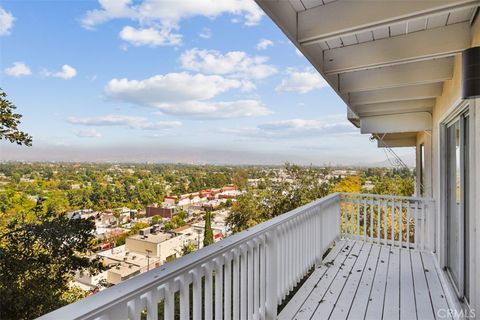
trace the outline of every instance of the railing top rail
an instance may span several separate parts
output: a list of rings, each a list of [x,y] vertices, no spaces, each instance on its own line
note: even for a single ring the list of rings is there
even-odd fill
[[[347,193],[343,192],[345,193],[340,193],[341,196],[348,197],[361,197],[376,198],[380,198],[396,200],[421,201],[435,201],[431,198],[413,197],[401,196],[387,195],[375,194],[355,193]]]
[[[212,256],[220,256],[233,250],[252,239],[267,233],[280,225],[289,221],[295,218],[304,211],[319,205],[329,205],[335,203],[340,200],[340,193],[334,193],[264,222],[242,232],[232,235],[225,239],[180,258],[160,267],[139,275],[126,281],[74,303],[63,307],[43,316],[37,319],[61,319],[65,318],[74,319],[85,319],[96,315],[100,312],[108,310],[113,305],[132,299],[140,293],[147,292],[156,286],[158,286],[161,279],[165,282],[174,280],[179,276],[195,267],[211,261]]]

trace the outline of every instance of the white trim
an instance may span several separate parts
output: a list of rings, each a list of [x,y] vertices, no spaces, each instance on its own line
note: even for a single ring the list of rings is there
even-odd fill
[[[447,262],[447,254],[446,227],[447,219],[446,217],[448,204],[447,193],[448,183],[447,178],[447,148],[446,129],[455,122],[464,119],[465,114],[469,116],[469,136],[468,147],[469,157],[468,161],[469,177],[476,177],[472,159],[474,150],[475,140],[471,138],[474,131],[472,124],[475,122],[475,103],[470,100],[462,100],[458,99],[443,115],[439,121],[439,161],[440,169],[439,173],[440,177],[439,181],[440,185],[439,203],[440,223],[439,228],[441,253],[439,259],[439,266],[445,269]],[[476,254],[472,255],[472,248],[471,244],[476,242],[472,236],[472,229],[471,225],[475,210],[472,202],[476,200],[474,189],[472,189],[472,182],[478,179],[470,178],[468,188],[469,209],[467,213],[469,214],[469,226],[465,226],[470,228],[470,238],[466,241],[470,241],[470,258],[473,256],[478,257]],[[452,283],[448,283],[460,297],[464,298],[464,274],[465,268],[464,261],[461,261],[461,267],[459,271],[460,282],[458,288],[454,283],[449,272],[445,270],[446,277]],[[460,243],[460,249],[465,255],[464,248],[464,229],[459,231]],[[471,259],[466,263],[470,263],[470,282],[469,289],[476,285],[472,285],[472,280],[477,278],[472,271]],[[461,176],[461,181],[464,181],[464,160],[462,153],[461,158],[462,165]],[[464,127],[464,122],[460,121],[460,132]],[[460,211],[464,210],[463,205],[464,201],[462,198]],[[474,298],[470,290],[469,295],[470,300]],[[464,226],[464,218],[462,214],[461,223]],[[464,138],[461,137],[460,144],[464,143]],[[464,307],[469,307],[465,303]],[[462,197],[466,196],[462,193]],[[471,173],[473,169],[474,174]]]

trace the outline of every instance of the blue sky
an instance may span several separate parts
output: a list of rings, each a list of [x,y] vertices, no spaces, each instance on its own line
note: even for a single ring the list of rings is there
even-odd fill
[[[23,115],[22,128],[34,136],[34,146],[29,149],[0,142],[1,159],[6,160],[157,161],[203,163],[283,163],[287,161],[305,164],[364,164],[384,161],[386,155],[346,120],[345,105],[267,16],[253,2],[230,0],[219,1],[207,0],[171,1],[146,0],[54,1],[15,1],[3,0],[0,8],[1,86]]]

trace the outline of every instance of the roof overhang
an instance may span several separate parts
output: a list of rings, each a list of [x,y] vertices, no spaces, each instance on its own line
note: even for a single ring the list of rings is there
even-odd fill
[[[471,46],[471,26],[480,5],[480,0],[426,0],[422,1],[402,0],[375,1],[367,0],[255,0],[312,64],[347,105],[347,118],[360,129],[362,133],[381,134],[403,134],[432,129],[431,114],[437,98],[442,94],[443,82],[453,77],[454,56]],[[393,145],[412,144],[412,136],[397,139]]]

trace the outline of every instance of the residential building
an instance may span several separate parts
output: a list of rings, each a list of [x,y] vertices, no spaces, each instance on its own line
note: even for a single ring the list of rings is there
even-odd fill
[[[155,205],[151,205],[146,207],[146,217],[151,217],[157,215],[163,217],[161,218],[165,218],[172,219],[175,214],[176,210],[176,206],[169,206],[159,207]]]

